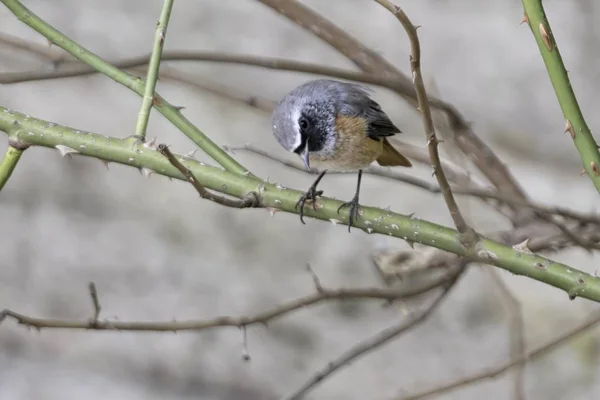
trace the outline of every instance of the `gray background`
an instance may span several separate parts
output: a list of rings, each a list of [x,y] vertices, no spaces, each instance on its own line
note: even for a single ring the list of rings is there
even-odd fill
[[[276,214],[273,219],[263,210],[233,211],[199,199],[190,186],[155,176],[145,179],[134,169],[113,165],[108,173],[100,162],[84,158],[62,159],[57,151],[35,147],[27,151],[0,198],[0,306],[40,317],[87,318],[92,313],[86,285],[91,279],[97,284],[105,318],[162,320],[250,314],[312,292],[313,286],[303,264],[310,262],[324,284],[331,287],[380,285],[371,265],[370,254],[384,247],[407,249],[405,243],[311,220],[303,227],[294,215]],[[312,373],[358,341],[393,323],[404,315],[403,307],[382,308],[378,303],[334,303],[303,310],[264,327],[251,327],[248,334],[252,362],[241,362],[241,334],[236,328],[180,334],[31,331],[7,321],[0,328],[0,399],[274,399],[301,384]],[[588,179],[579,176],[580,160],[570,138],[562,133],[564,122],[529,28],[519,25],[522,15],[521,1],[415,0],[400,3],[421,30],[424,73],[442,97],[456,105],[508,165],[533,198],[586,211],[597,211],[598,196]],[[473,267],[428,323],[336,374],[308,396],[317,399],[383,399],[397,393],[411,393],[508,360],[509,343],[506,307],[497,289],[480,267]],[[265,7],[251,0],[177,0],[167,35],[166,49],[201,49],[285,57],[351,68],[351,64],[318,40]],[[133,133],[141,98],[100,75],[80,78],[0,86],[0,104],[34,116],[81,129],[122,137]],[[148,53],[162,2],[155,0],[31,0],[25,4],[65,34],[107,59]],[[600,53],[598,47],[600,7],[592,1],[554,1],[544,2],[580,103],[592,129],[600,124],[597,96]],[[255,144],[282,155],[270,132],[269,116],[225,99],[169,82],[159,82],[159,92],[173,103],[186,106],[185,115],[221,145]],[[528,398],[561,399],[597,399],[600,348],[596,330],[527,367]],[[407,71],[409,45],[400,24],[383,9],[370,0],[304,1]],[[580,321],[594,306],[585,300],[569,301],[564,293],[528,279],[501,274],[521,301],[526,318],[528,346],[536,346]],[[180,63],[175,66],[201,79],[225,83],[274,100],[310,76],[214,64]],[[362,201],[451,225],[441,197],[368,176],[364,179]],[[425,140],[417,113],[388,92],[379,89],[374,95],[404,132],[403,139],[422,146]],[[313,178],[241,152],[237,157],[255,173],[300,189],[307,187]],[[510,374],[438,397],[444,399],[513,398]],[[148,133],[183,153],[194,145],[157,113],[153,112]],[[474,200],[460,202],[471,223],[480,231],[509,226]],[[49,68],[36,58],[0,48],[1,71]],[[46,41],[0,6],[0,30],[42,43]],[[552,257],[593,274],[599,260],[579,249]],[[327,194],[341,198],[351,197],[355,177],[330,176],[323,183]],[[430,171],[418,167],[414,173],[427,178]]]

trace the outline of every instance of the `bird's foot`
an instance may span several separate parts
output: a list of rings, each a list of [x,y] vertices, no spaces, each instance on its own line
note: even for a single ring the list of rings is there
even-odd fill
[[[317,198],[323,194],[323,190],[316,190],[317,185],[315,183],[302,195],[296,204],[295,209],[301,208],[299,213],[301,222],[305,224],[303,219],[304,213],[304,206],[307,201],[311,202],[312,207],[316,212],[316,202]]]
[[[349,217],[348,231],[350,232],[355,220],[359,218],[359,213],[358,213],[360,205],[359,204],[359,199],[358,194],[354,196],[352,200],[341,205],[338,209],[338,215],[340,212],[342,208],[348,207],[350,208]]]

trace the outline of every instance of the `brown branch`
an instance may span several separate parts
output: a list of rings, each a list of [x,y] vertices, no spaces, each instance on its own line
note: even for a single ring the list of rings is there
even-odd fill
[[[27,52],[43,59],[51,61],[56,66],[70,57],[67,53],[61,53],[50,48],[50,46],[46,46],[18,37],[0,32],[0,44],[19,50]]]
[[[393,90],[416,108],[418,104],[411,81],[407,76],[388,62],[381,56],[351,36],[327,19],[295,0],[257,0],[308,31],[330,45],[357,65],[361,70],[381,76],[395,79],[398,83],[398,87],[386,86]],[[498,190],[512,197],[526,199],[526,195],[508,169],[497,156],[472,130],[469,124],[453,105],[445,102],[434,104],[433,99],[429,98],[431,105],[443,111],[447,116],[456,143],[461,150],[477,167]],[[411,90],[397,90],[401,86]]]
[[[360,357],[378,348],[408,331],[426,321],[427,319],[438,307],[462,274],[465,269],[460,269],[447,284],[443,290],[430,305],[419,311],[414,313],[405,320],[398,324],[382,330],[372,337],[362,341],[334,360],[327,363],[327,366],[321,369],[299,388],[283,398],[286,400],[301,400],[305,394],[314,388],[335,372],[355,361]]]
[[[327,289],[320,286],[314,294],[306,296],[252,316],[232,317],[225,316],[207,320],[169,321],[161,322],[144,321],[70,320],[45,319],[27,316],[8,309],[0,312],[0,324],[6,317],[11,317],[21,324],[38,329],[48,328],[61,329],[149,331],[176,331],[189,330],[198,331],[211,328],[224,327],[242,327],[254,324],[262,324],[281,317],[291,312],[329,300],[366,299],[392,301],[411,298],[429,291],[447,282],[449,278],[428,282],[421,285],[413,285],[400,289],[395,290],[375,288],[353,289]]]
[[[476,234],[467,224],[452,193],[450,185],[443,170],[438,150],[438,146],[439,142],[437,138],[429,104],[422,76],[420,64],[421,62],[421,50],[416,28],[405,13],[397,6],[386,0],[374,0],[388,10],[397,18],[404,28],[409,38],[411,45],[411,53],[410,62],[413,75],[413,81],[422,118],[426,136],[431,161],[433,164],[434,172],[452,218],[457,229],[461,235],[464,243],[470,245],[474,243],[476,239]]]
[[[426,390],[412,395],[395,397],[398,400],[415,400],[425,398],[430,396],[449,392],[455,389],[484,380],[494,378],[499,375],[522,363],[532,361],[541,357],[579,335],[585,332],[600,322],[600,312],[595,312],[581,325],[574,328],[551,340],[545,344],[528,353],[524,356],[504,364],[472,375],[441,386]]]
[[[202,198],[209,200],[221,205],[233,208],[250,208],[259,206],[260,200],[257,194],[253,192],[249,194],[242,199],[235,199],[215,194],[209,191],[198,181],[190,170],[186,167],[176,158],[165,144],[161,144],[157,146],[157,150],[168,159],[170,163],[180,171],[193,186]]]

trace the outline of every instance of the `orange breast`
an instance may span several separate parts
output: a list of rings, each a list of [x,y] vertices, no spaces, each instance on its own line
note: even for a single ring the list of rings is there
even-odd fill
[[[380,156],[383,149],[383,142],[378,140],[374,140],[367,137],[366,129],[367,125],[365,120],[359,117],[353,117],[341,116],[336,119],[336,126],[337,134],[334,154],[326,156],[310,156],[311,165],[320,169],[328,169],[334,171],[353,171],[367,167]]]

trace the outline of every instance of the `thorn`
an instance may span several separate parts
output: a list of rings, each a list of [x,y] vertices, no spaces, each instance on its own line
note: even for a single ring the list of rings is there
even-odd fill
[[[186,108],[185,106],[174,106],[174,108],[178,111],[180,111]]]
[[[151,174],[155,173],[155,171],[151,169],[147,168],[141,168],[140,171],[144,177],[149,178]]]
[[[563,132],[569,132],[572,138],[575,139],[575,132],[571,123],[570,120],[566,119],[565,127],[565,131]]]
[[[78,151],[69,147],[62,145],[56,145],[55,147],[60,153],[63,158],[67,156],[71,157],[71,154],[74,153],[78,153]]]
[[[415,214],[414,212],[412,213],[407,214],[407,215],[409,218],[413,218]]]
[[[582,176],[586,174],[586,172],[585,168],[582,168],[581,173],[580,171],[580,176]]]
[[[279,209],[272,207],[265,207],[265,210],[272,216],[270,217],[274,217],[275,213],[279,211]]]
[[[183,155],[184,158],[191,159],[195,159],[194,156],[198,149],[194,149]]]
[[[415,242],[410,240],[405,240],[406,242],[411,248],[412,249],[414,250],[414,246]]]
[[[543,42],[548,51],[552,51],[553,49],[552,42],[550,37],[543,23],[540,23],[538,28],[539,30],[540,35]]]
[[[111,170],[109,168],[109,161],[105,160],[100,160],[106,168],[107,170]]]
[[[339,221],[341,220],[331,218],[331,219],[328,220],[335,226],[340,223],[342,223],[342,221]]]
[[[527,15],[524,11],[523,16],[523,17],[519,25],[523,25],[521,24],[525,23],[529,24],[529,20]]]
[[[47,44],[49,48],[53,45],[53,42],[49,39],[47,39]]]
[[[590,166],[594,175],[596,176],[600,175],[600,169],[598,165],[593,161],[591,161],[590,164]]]
[[[155,137],[149,141],[144,143],[143,146],[144,147],[152,149],[156,149],[156,143],[157,137]]]
[[[513,249],[520,252],[531,254],[533,254],[529,248],[528,247],[528,243],[530,239],[531,238],[527,238],[521,243],[512,246]]]

